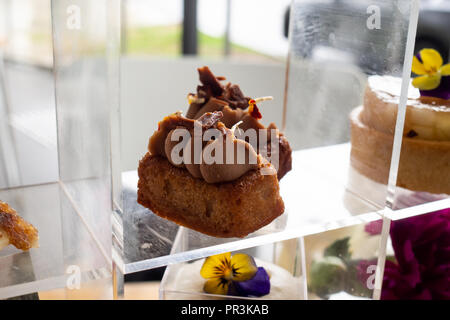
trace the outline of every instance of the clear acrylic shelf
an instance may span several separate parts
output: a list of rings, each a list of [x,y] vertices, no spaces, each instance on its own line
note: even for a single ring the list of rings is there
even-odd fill
[[[398,192],[399,197],[414,202],[418,205],[394,212],[383,206],[386,198],[386,186],[373,182],[355,172],[349,165],[350,144],[339,145],[296,151],[293,155],[293,169],[280,183],[281,192],[286,208],[285,213],[270,225],[242,239],[234,238],[229,239],[215,238],[187,229],[183,233],[189,240],[184,250],[176,253],[170,253],[175,244],[179,228],[176,224],[159,217],[136,202],[137,186],[138,177],[136,171],[122,173],[124,196],[124,208],[129,213],[124,221],[124,232],[128,235],[124,243],[124,273],[131,273],[189,260],[202,258],[216,253],[240,250],[269,243],[328,231],[381,219],[385,215],[392,219],[398,219],[433,211],[449,207],[449,199],[445,196],[433,195],[426,193],[414,193],[404,189]],[[346,188],[351,183],[359,186],[357,194]],[[369,192],[371,200],[367,200]],[[376,199],[377,203],[371,201]]]
[[[128,218],[124,219],[124,233],[129,235],[124,241],[124,273],[136,272],[173,263],[206,257],[215,253],[239,250],[272,242],[284,240],[380,219],[379,211],[382,207],[368,202],[345,189],[348,178],[347,172],[341,169],[348,163],[349,145],[343,144],[335,146],[297,151],[293,155],[293,169],[281,182],[281,193],[285,203],[286,209],[285,213],[269,225],[242,239],[233,238],[227,239],[210,237],[189,229],[184,230],[186,241],[185,251],[180,251],[175,254],[170,254],[171,250],[174,245],[179,227],[174,223],[161,218],[155,215],[147,209],[137,204],[136,199],[137,174],[134,170],[123,174],[124,200],[124,208],[128,213]],[[332,157],[335,161],[336,167],[323,166],[323,161]],[[300,178],[302,183],[296,183]],[[323,201],[325,195],[328,201]]]

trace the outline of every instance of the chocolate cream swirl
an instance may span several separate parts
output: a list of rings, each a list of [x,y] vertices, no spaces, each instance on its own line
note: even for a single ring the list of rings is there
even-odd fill
[[[197,119],[190,119],[185,117],[179,112],[166,116],[158,125],[158,129],[150,139],[148,148],[151,155],[159,155],[167,158],[170,163],[178,167],[185,168],[193,177],[203,179],[208,183],[218,183],[232,181],[237,179],[249,171],[257,169],[262,166],[270,169],[270,164],[254,150],[251,144],[235,137],[234,130],[228,128],[222,123],[223,113],[217,110],[216,112],[207,112]],[[273,174],[277,173],[272,166]]]
[[[205,113],[219,111],[223,114],[221,120],[227,128],[233,127],[236,123],[241,122],[238,128],[244,132],[250,129],[258,131],[266,129],[268,135],[264,144],[260,143],[258,134],[258,141],[252,145],[254,149],[262,151],[264,156],[270,159],[278,158],[278,164],[276,167],[278,179],[281,179],[292,167],[292,150],[284,134],[279,131],[274,123],[269,124],[267,128],[259,121],[262,117],[255,103],[250,109],[249,106],[251,98],[245,96],[238,85],[229,83],[223,85],[219,82],[226,79],[223,77],[216,77],[207,66],[198,69],[201,84],[197,88],[197,94],[188,94],[191,101],[186,117],[192,119],[200,119]],[[278,140],[278,148],[272,150],[271,138],[272,140],[271,130],[275,130],[276,139]]]

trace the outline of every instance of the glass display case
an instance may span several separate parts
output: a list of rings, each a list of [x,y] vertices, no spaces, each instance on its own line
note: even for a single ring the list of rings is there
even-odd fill
[[[8,87],[0,86],[0,200],[7,202],[40,231],[40,247],[24,253],[10,247],[0,251],[0,299],[63,287],[67,298],[78,296],[67,284],[74,270],[81,270],[82,286],[97,287],[100,298],[122,297],[124,293],[124,275],[168,265],[161,285],[160,299],[219,298],[177,285],[179,277],[208,257],[229,252],[251,254],[257,259],[280,267],[295,279],[299,299],[381,298],[385,267],[393,254],[390,226],[401,220],[450,207],[448,186],[435,174],[448,175],[449,143],[445,138],[425,143],[443,161],[435,168],[435,162],[418,158],[426,125],[416,120],[426,116],[411,111],[410,82],[420,0],[321,1],[293,0],[290,9],[289,50],[285,70],[280,71],[270,65],[237,64],[182,58],[173,69],[166,69],[168,64],[148,64],[145,59],[120,59],[120,0],[108,1],[51,1],[55,107],[38,113],[32,109],[14,109],[7,100]],[[242,238],[205,235],[164,218],[138,203],[139,165],[148,150],[149,138],[160,128],[159,121],[178,110],[187,113],[190,103],[179,104],[198,86],[197,69],[205,64],[243,89],[251,82],[257,89],[249,93],[253,99],[280,86],[285,92],[260,108],[264,125],[275,122],[292,147],[292,167],[283,178],[276,181],[284,206],[284,213],[271,222]],[[25,130],[19,125],[29,119],[52,137]],[[4,68],[0,65],[0,80],[4,80]],[[418,175],[426,169],[435,173]],[[255,110],[249,99],[249,110]]]
[[[373,299],[376,278],[377,260],[380,251],[382,220],[375,220],[370,222],[347,227],[308,236],[304,238],[306,256],[305,261],[308,292],[308,299],[323,299],[340,300]]]
[[[119,32],[120,23],[118,7],[110,1],[93,2],[83,1],[52,1],[46,9],[52,19],[53,51],[53,71],[45,69],[35,72],[26,72],[33,67],[16,65],[5,57],[7,64],[1,64],[1,109],[0,125],[1,133],[0,154],[1,164],[0,199],[14,208],[21,217],[35,226],[39,235],[39,246],[23,252],[10,245],[0,252],[0,299],[9,298],[45,291],[59,290],[59,298],[74,298],[109,299],[113,297],[112,227],[111,223],[112,201],[111,189],[110,110],[118,102]],[[54,77],[54,87],[49,85],[48,77]],[[2,211],[2,228],[5,221],[6,214]]]
[[[191,300],[232,299],[251,299],[304,300],[306,296],[306,291],[303,238],[277,242],[272,243],[234,252],[232,252],[232,256],[236,254],[245,254],[251,256],[254,260],[257,267],[261,267],[265,269],[269,278],[269,290],[259,297],[251,295],[241,295],[237,293],[230,293],[226,295],[214,293],[206,293],[203,288],[208,279],[203,278],[200,272],[205,261],[205,259],[191,261],[172,264],[167,267],[161,282],[159,293],[161,299],[168,300],[193,299]],[[189,238],[185,228],[181,228],[176,238],[171,254],[179,252],[185,251],[188,246]]]
[[[377,266],[377,260],[381,243],[382,219],[305,236],[258,246],[232,253],[231,257],[236,253],[244,253],[253,257],[257,266],[261,266],[267,269],[270,286],[269,290],[259,297],[251,294],[240,296],[232,292],[225,294],[216,294],[208,292],[206,285],[208,279],[203,276],[206,259],[170,264],[166,269],[160,288],[160,299],[240,299],[319,300],[323,299],[340,300],[373,299]],[[176,238],[171,254],[184,251],[189,247],[189,240],[185,228],[181,228]],[[390,241],[386,255],[391,258],[395,255]]]

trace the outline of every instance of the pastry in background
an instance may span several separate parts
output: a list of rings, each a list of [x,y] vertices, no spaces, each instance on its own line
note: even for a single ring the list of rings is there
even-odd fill
[[[409,87],[400,161],[397,182],[397,186],[414,191],[422,191],[438,194],[450,194],[450,64],[444,65],[439,53],[432,49],[423,49],[414,59],[412,71],[420,76],[413,79]],[[376,182],[387,184],[388,180],[392,150],[402,79],[389,76],[370,76],[368,82],[364,97],[364,105],[356,108],[351,113],[351,164],[358,172]]]
[[[10,207],[7,203],[0,201],[0,251],[2,249],[10,244],[21,250],[26,251],[32,248],[37,248],[39,238],[37,229],[32,225],[20,217],[16,211]]]

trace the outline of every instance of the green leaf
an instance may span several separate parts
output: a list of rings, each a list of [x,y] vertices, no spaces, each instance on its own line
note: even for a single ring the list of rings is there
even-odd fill
[[[345,261],[349,260],[351,256],[351,254],[349,250],[349,243],[350,237],[348,237],[341,239],[337,240],[325,249],[324,254],[325,258],[327,256],[333,256],[338,257]]]
[[[313,261],[311,265],[311,270],[309,271],[308,282],[308,287],[311,292],[322,298],[326,298],[330,295],[341,291],[345,289],[346,277],[346,266],[341,259],[333,256],[325,257],[318,261]]]

